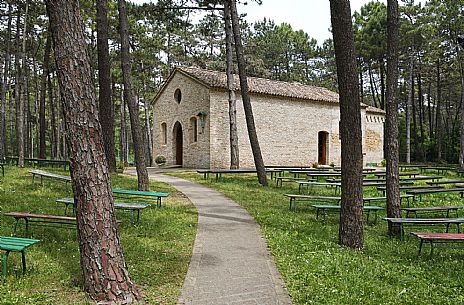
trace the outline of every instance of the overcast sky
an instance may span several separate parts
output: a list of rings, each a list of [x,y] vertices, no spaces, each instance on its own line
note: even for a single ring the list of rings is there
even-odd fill
[[[248,22],[253,23],[266,17],[272,20],[277,24],[284,22],[289,23],[294,30],[303,30],[318,41],[320,46],[325,39],[331,38],[331,34],[329,30],[331,24],[330,17],[330,11],[329,0],[263,0],[263,5],[258,5],[254,2],[250,0],[247,6],[240,5],[238,8],[239,13],[246,13]],[[371,0],[350,0],[352,12],[359,11],[362,6]],[[132,0],[132,2],[140,3],[147,2],[157,2],[146,0]],[[386,0],[380,1],[386,4]]]

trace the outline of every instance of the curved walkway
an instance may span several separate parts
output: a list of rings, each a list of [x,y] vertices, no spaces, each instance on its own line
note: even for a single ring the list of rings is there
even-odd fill
[[[187,196],[196,207],[199,215],[198,222],[198,228],[191,260],[178,304],[218,305],[227,304],[291,304],[287,291],[274,263],[274,258],[267,249],[267,245],[255,220],[242,208],[236,203],[218,192],[204,186],[174,177],[150,173],[150,177],[162,182],[168,183]]]

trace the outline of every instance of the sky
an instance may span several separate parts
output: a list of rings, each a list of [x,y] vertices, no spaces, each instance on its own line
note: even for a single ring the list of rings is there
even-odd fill
[[[261,20],[265,17],[275,21],[276,25],[284,22],[290,24],[294,30],[303,30],[318,41],[318,45],[322,45],[323,41],[332,37],[331,33],[329,29],[331,25],[329,0],[262,0],[263,4],[259,5],[251,0],[248,0],[248,5],[239,5],[238,9],[239,13],[247,13],[246,20],[250,23]],[[372,0],[350,0],[352,13],[359,10],[362,6]],[[156,2],[156,0],[152,1],[148,0],[132,0],[130,1],[138,3],[149,2]],[[380,1],[386,4],[386,0]]]

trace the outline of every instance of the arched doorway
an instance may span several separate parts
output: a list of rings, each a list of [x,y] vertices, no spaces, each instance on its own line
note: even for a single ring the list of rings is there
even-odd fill
[[[318,133],[318,164],[321,165],[327,165],[328,157],[328,138],[329,133],[325,131],[321,131],[319,132]]]
[[[177,121],[174,126],[173,133],[173,138],[174,148],[173,146],[175,163],[177,165],[183,165],[183,133],[181,124]]]

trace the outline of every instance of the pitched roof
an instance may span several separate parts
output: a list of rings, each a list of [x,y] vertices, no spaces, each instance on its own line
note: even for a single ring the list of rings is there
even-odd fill
[[[306,85],[295,82],[290,83],[286,82],[267,79],[254,77],[247,77],[250,92],[278,96],[312,100],[338,103],[338,94],[325,88]],[[206,84],[207,86],[215,88],[222,88],[227,89],[227,82],[226,73],[192,67],[179,67],[175,69],[184,72]],[[239,90],[238,76],[234,74],[235,84],[235,89]]]
[[[322,87],[306,85],[296,82],[286,82],[261,78],[255,77],[247,77],[250,93],[266,94],[274,96],[287,97],[299,99],[336,103],[340,102],[338,93],[332,91]],[[227,77],[225,72],[216,71],[203,69],[195,67],[186,67],[180,66],[175,68],[160,90],[155,98],[155,101],[177,71],[182,73],[202,83],[207,87],[214,88],[227,89]],[[361,103],[361,107],[367,108],[366,112],[385,113],[382,109],[377,108]],[[235,90],[240,90],[238,79],[238,75],[234,75],[235,85]]]

